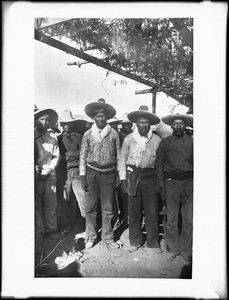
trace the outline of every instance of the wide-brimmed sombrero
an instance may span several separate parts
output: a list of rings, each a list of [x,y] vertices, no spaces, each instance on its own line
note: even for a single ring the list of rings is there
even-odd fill
[[[39,109],[34,112],[34,118],[36,122],[40,117],[41,117],[45,115],[49,115],[50,119],[50,123],[49,126],[52,127],[56,126],[57,121],[58,119],[58,115],[56,111],[52,109],[48,109],[50,108],[46,109]]]
[[[104,110],[108,120],[114,117],[116,113],[116,109],[115,111],[114,107],[107,103],[105,101],[103,98],[100,98],[97,102],[93,102],[88,104],[85,108],[85,112],[89,117],[93,118],[94,116],[94,110],[98,109],[102,109]]]
[[[149,120],[150,124],[151,125],[155,125],[159,123],[160,123],[160,118],[154,114],[150,112],[149,113],[149,108],[145,105],[143,105],[139,107],[139,110],[131,112],[127,115],[128,118],[131,122],[136,123],[139,118],[147,118]]]
[[[169,115],[162,117],[162,121],[166,124],[170,126],[175,119],[180,119],[184,121],[187,127],[188,126],[193,127],[193,116],[192,116],[188,114],[172,114],[174,115]]]

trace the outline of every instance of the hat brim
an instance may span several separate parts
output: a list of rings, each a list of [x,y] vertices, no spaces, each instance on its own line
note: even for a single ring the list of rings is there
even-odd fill
[[[189,115],[185,114],[180,114],[182,115],[169,115],[162,118],[162,121],[166,124],[171,126],[173,121],[177,119],[180,119],[184,121],[186,126],[191,127],[193,127],[193,117]]]
[[[132,112],[127,115],[128,119],[133,123],[136,123],[139,118],[145,118],[149,120],[150,124],[151,125],[155,125],[159,123],[160,123],[160,118],[158,117],[154,114],[146,111],[141,111],[140,110]]]
[[[131,124],[133,123],[129,120],[124,120],[120,123],[123,124]]]
[[[121,124],[122,121],[120,120],[116,120],[108,119],[110,120],[106,123],[111,124],[117,124],[115,125]]]
[[[107,117],[107,119],[109,119],[113,118],[116,114],[116,110],[111,105],[107,103],[97,102],[94,102],[87,104],[84,110],[87,115],[92,118],[94,117],[94,115],[93,113],[95,109],[104,109],[105,113]]]
[[[50,128],[55,126],[57,122],[58,118],[58,115],[56,111],[52,109],[41,109],[34,112],[34,114],[35,121],[36,121],[41,117],[46,114],[49,115],[51,120],[50,121]]]

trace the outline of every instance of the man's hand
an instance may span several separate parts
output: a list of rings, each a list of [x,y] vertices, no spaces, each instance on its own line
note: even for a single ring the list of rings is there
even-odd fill
[[[43,167],[41,174],[42,176],[46,176],[50,174],[52,170],[50,167],[45,167],[44,169]]]
[[[71,192],[71,184],[66,183],[65,187],[64,185],[63,195],[65,200],[68,201],[69,201],[69,197]]]
[[[127,192],[126,190],[127,188],[127,182],[128,181],[124,180],[119,181],[121,182],[121,189],[124,194],[128,193]]]
[[[88,188],[88,181],[87,183],[86,176],[84,175],[82,175],[80,176],[82,189],[86,192],[89,191]]]
[[[161,187],[160,190],[160,194],[161,200],[166,201],[166,194],[165,187]]]
[[[158,194],[160,193],[161,189],[158,183],[158,181],[156,184],[155,193]]]

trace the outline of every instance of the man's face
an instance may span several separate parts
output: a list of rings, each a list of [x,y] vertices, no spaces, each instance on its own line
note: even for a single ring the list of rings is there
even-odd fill
[[[94,117],[94,118],[96,125],[99,129],[103,129],[107,124],[107,117],[105,113],[103,112],[98,112]]]
[[[148,119],[144,118],[139,118],[136,123],[136,125],[138,129],[139,134],[142,136],[146,136],[148,133],[150,129],[150,123]]]
[[[72,124],[70,123],[64,123],[62,124],[63,130],[64,132],[69,133],[72,131]]]
[[[122,126],[124,132],[128,134],[131,133],[132,125],[132,123],[123,123]]]
[[[42,116],[38,119],[38,123],[39,121],[41,125],[44,130],[45,130],[49,128],[50,128],[50,119],[49,115],[46,115]]]
[[[175,119],[172,123],[171,127],[173,131],[174,135],[177,135],[175,136],[179,137],[183,136],[185,132],[186,126],[184,121],[180,119]]]

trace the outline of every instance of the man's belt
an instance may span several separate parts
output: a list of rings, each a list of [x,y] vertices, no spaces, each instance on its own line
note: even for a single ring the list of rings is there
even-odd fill
[[[193,177],[193,171],[185,171],[183,172],[169,173],[165,172],[164,175],[165,178],[169,178],[177,180],[181,180],[192,179]]]
[[[106,173],[109,172],[116,171],[115,164],[103,166],[95,166],[91,164],[87,163],[87,167],[88,167],[99,172],[105,173],[106,171]]]
[[[139,177],[143,178],[150,177],[150,176],[154,176],[156,173],[156,168],[140,168],[133,165],[127,165],[127,171],[130,170],[128,171],[132,172],[130,171],[135,172],[140,175],[142,175]]]

